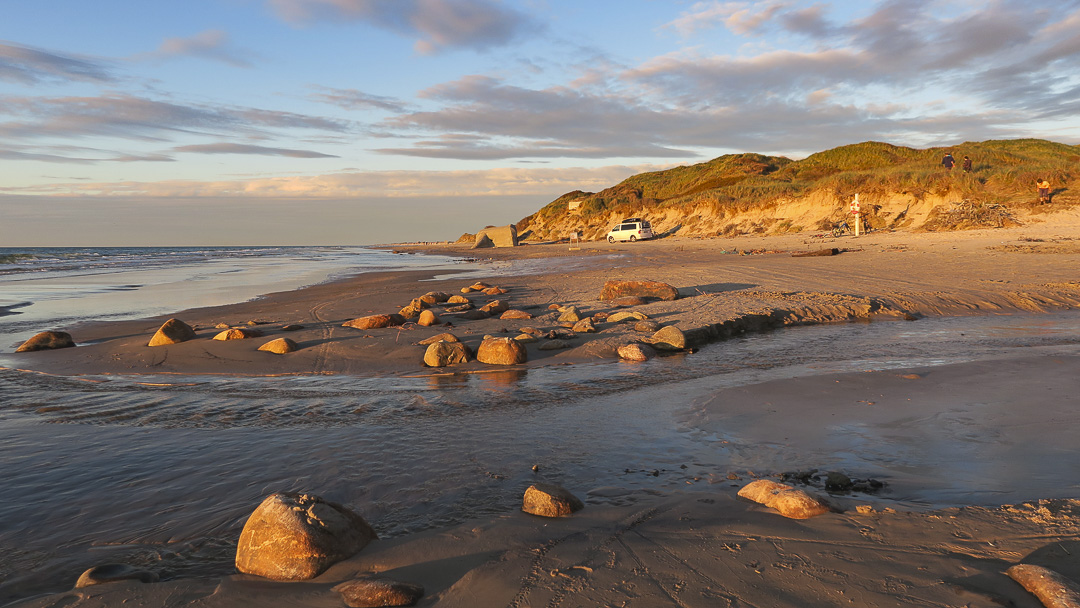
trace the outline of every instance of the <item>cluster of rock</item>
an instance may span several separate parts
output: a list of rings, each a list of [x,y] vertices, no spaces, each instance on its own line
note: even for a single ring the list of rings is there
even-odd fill
[[[237,571],[278,581],[298,582],[313,579],[335,564],[356,555],[379,536],[364,518],[347,507],[312,494],[281,492],[267,496],[249,517],[243,528],[237,546],[235,564]],[[425,594],[424,586],[411,582],[394,580],[386,577],[361,575],[332,587],[350,608],[366,608],[415,605]],[[537,483],[529,486],[522,500],[522,511],[534,515],[553,518],[570,516],[584,507],[583,502],[563,487],[553,484]],[[76,582],[76,588],[124,580],[153,583],[160,579],[156,573],[123,564],[104,564],[85,571]]]
[[[679,351],[687,348],[687,337],[675,326],[663,326],[641,311],[621,310],[613,313],[604,311],[586,314],[578,306],[553,304],[538,316],[526,309],[512,307],[510,300],[500,297],[509,291],[481,281],[462,288],[459,294],[429,292],[412,300],[397,312],[368,315],[346,321],[342,326],[366,331],[405,326],[411,322],[419,326],[441,325],[455,327],[464,322],[496,318],[503,321],[542,321],[551,325],[545,328],[523,326],[505,336],[486,335],[474,349],[453,332],[444,332],[416,343],[425,348],[422,360],[427,367],[446,367],[476,361],[483,364],[504,366],[525,364],[529,359],[528,344],[543,352],[575,347],[573,340],[580,335],[598,333],[606,327],[631,324],[635,332],[649,336],[625,338],[613,351],[628,361],[644,361],[655,357],[659,351]],[[633,307],[661,299],[674,299],[679,293],[672,285],[654,281],[608,281],[599,299],[613,308]],[[470,298],[478,295],[496,297],[481,304]]]

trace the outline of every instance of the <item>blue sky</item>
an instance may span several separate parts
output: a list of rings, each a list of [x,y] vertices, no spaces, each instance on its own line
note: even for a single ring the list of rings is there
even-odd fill
[[[821,2],[790,0],[743,2],[632,0],[194,0],[171,2],[43,0],[5,3],[0,38],[0,244],[66,244],[35,241],[40,230],[73,244],[131,244],[132,233],[151,227],[163,208],[195,244],[230,244],[237,236],[206,217],[242,215],[263,242],[357,243],[445,239],[487,224],[514,222],[566,191],[603,189],[634,173],[748,151],[797,157],[845,144],[874,140],[919,147],[1029,136],[1080,144],[1080,0]],[[276,219],[293,212],[293,222],[259,222],[260,208]],[[85,234],[88,218],[95,218],[96,234]]]

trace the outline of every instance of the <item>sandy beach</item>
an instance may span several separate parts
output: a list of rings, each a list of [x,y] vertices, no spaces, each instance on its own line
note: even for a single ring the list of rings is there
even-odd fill
[[[1002,573],[1013,563],[1038,563],[1080,582],[1080,488],[1074,479],[1080,464],[1074,441],[1079,424],[1080,344],[1059,336],[1012,349],[991,341],[984,351],[934,359],[933,344],[958,339],[939,319],[954,317],[1063,319],[1073,325],[1080,302],[1080,214],[1074,211],[1019,228],[948,233],[876,232],[856,238],[810,234],[728,239],[670,239],[633,243],[532,244],[511,249],[472,250],[463,245],[393,245],[394,251],[477,259],[464,275],[448,276],[428,271],[366,274],[234,305],[181,311],[163,317],[58,328],[71,333],[79,347],[14,355],[4,347],[1,365],[29,446],[47,429],[130,423],[166,443],[173,427],[222,427],[221,418],[168,418],[180,395],[164,409],[141,403],[67,407],[40,393],[41,387],[83,383],[121,394],[138,381],[198,385],[205,377],[241,378],[267,386],[259,404],[272,402],[277,379],[347,379],[378,383],[393,402],[394,383],[429,382],[425,400],[435,403],[446,388],[486,377],[474,394],[531,405],[487,419],[459,404],[423,419],[443,421],[364,441],[372,473],[349,472],[355,491],[334,484],[336,476],[359,465],[337,460],[336,448],[308,444],[307,464],[330,460],[325,478],[296,472],[289,489],[272,479],[253,481],[218,515],[218,538],[234,541],[246,516],[268,492],[296,489],[335,497],[385,531],[398,512],[453,499],[462,505],[452,516],[432,518],[413,532],[407,522],[309,582],[283,583],[215,570],[173,569],[158,583],[118,582],[68,591],[56,588],[95,556],[75,556],[52,575],[7,565],[5,598],[20,606],[341,606],[335,586],[359,575],[376,574],[425,586],[419,606],[1040,606],[1037,599]],[[485,335],[513,337],[530,327],[543,333],[562,330],[554,306],[573,306],[598,319],[595,332],[564,336],[568,347],[549,351],[529,343],[527,363],[510,368],[474,362],[444,368],[424,367],[422,340],[449,331],[475,350]],[[438,325],[358,330],[342,324],[365,315],[393,313],[432,290],[456,294],[479,279],[506,293],[464,293],[476,307],[500,298],[532,318],[471,320],[437,305]],[[641,364],[618,361],[616,347],[643,336],[632,324],[603,322],[603,314],[634,310],[686,334],[690,349]],[[783,479],[829,499],[833,512],[798,521],[736,496],[740,487],[757,478]],[[434,478],[461,466],[453,457],[437,457],[423,474],[408,467],[476,443],[502,447],[469,474],[485,480],[484,501],[438,489],[434,501],[423,481],[386,481],[392,476]],[[752,362],[753,344],[735,350],[743,336],[775,335],[821,325],[831,328],[805,347],[812,366],[770,375],[768,351]],[[844,335],[887,324],[896,343],[921,340],[926,365],[860,365]],[[586,503],[584,511],[552,521],[515,510],[532,478],[565,485]],[[609,280],[658,280],[678,288],[680,298],[623,308],[597,298]],[[162,347],[147,347],[150,336],[170,316],[194,326],[198,339]],[[828,491],[811,470],[881,480],[886,491]],[[226,384],[197,395],[226,401],[241,432],[264,415],[231,395]],[[321,393],[305,415],[309,425],[350,426]],[[585,444],[606,442],[624,446],[609,462],[581,462]],[[258,328],[262,337],[228,341],[210,340],[226,326]],[[278,336],[293,339],[301,349],[283,356],[256,347]],[[731,357],[740,361],[740,380],[725,384],[714,376]],[[184,534],[163,527],[151,537],[163,547]],[[568,392],[577,395],[572,406],[553,408],[543,402]],[[208,491],[177,477],[173,493]],[[377,500],[366,494],[382,484],[391,489]],[[347,443],[345,433],[326,438],[331,447]],[[792,255],[834,248],[837,256]],[[827,365],[832,359],[853,362],[837,371]],[[102,550],[102,564],[123,556]],[[154,571],[153,558],[135,565]],[[221,492],[234,483],[221,474]],[[296,441],[319,442],[315,432]]]

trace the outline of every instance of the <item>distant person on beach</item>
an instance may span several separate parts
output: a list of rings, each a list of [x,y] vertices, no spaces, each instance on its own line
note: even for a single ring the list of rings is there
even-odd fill
[[[951,171],[955,163],[954,159],[950,153],[946,153],[941,162],[942,166],[947,170]]]
[[[1040,204],[1050,202],[1050,183],[1045,179],[1041,179],[1037,184],[1038,199]]]
[[[962,162],[962,168],[965,173],[971,172],[972,168],[972,162],[970,158],[966,155],[965,155]]]

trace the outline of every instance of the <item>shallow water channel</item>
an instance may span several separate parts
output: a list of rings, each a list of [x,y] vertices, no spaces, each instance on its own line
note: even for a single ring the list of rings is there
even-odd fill
[[[1080,354],[1080,314],[946,318],[793,328],[718,342],[693,353],[659,358],[643,364],[612,362],[555,366],[514,372],[365,378],[334,376],[253,378],[161,377],[59,377],[0,368],[0,467],[8,499],[0,503],[0,602],[70,587],[82,569],[115,560],[151,567],[167,577],[231,573],[236,538],[247,516],[268,493],[285,490],[311,492],[356,508],[386,537],[514,511],[527,484],[539,480],[561,484],[593,504],[627,504],[653,493],[727,487],[726,473],[753,470],[764,473],[786,470],[790,463],[772,451],[745,446],[737,455],[694,426],[687,414],[718,390],[772,380],[839,372],[907,368],[1034,354]],[[995,504],[1078,493],[1076,486],[1052,485],[1046,476],[1032,475],[1028,486],[1001,487],[993,477],[968,479],[966,487],[913,486],[908,478],[890,480],[887,467],[824,447],[799,456],[807,466],[873,477],[890,484],[878,498],[917,507],[969,503]],[[922,468],[938,475],[964,463],[936,462],[934,446],[927,444]],[[1070,455],[1061,466],[1080,467],[1080,456]]]

